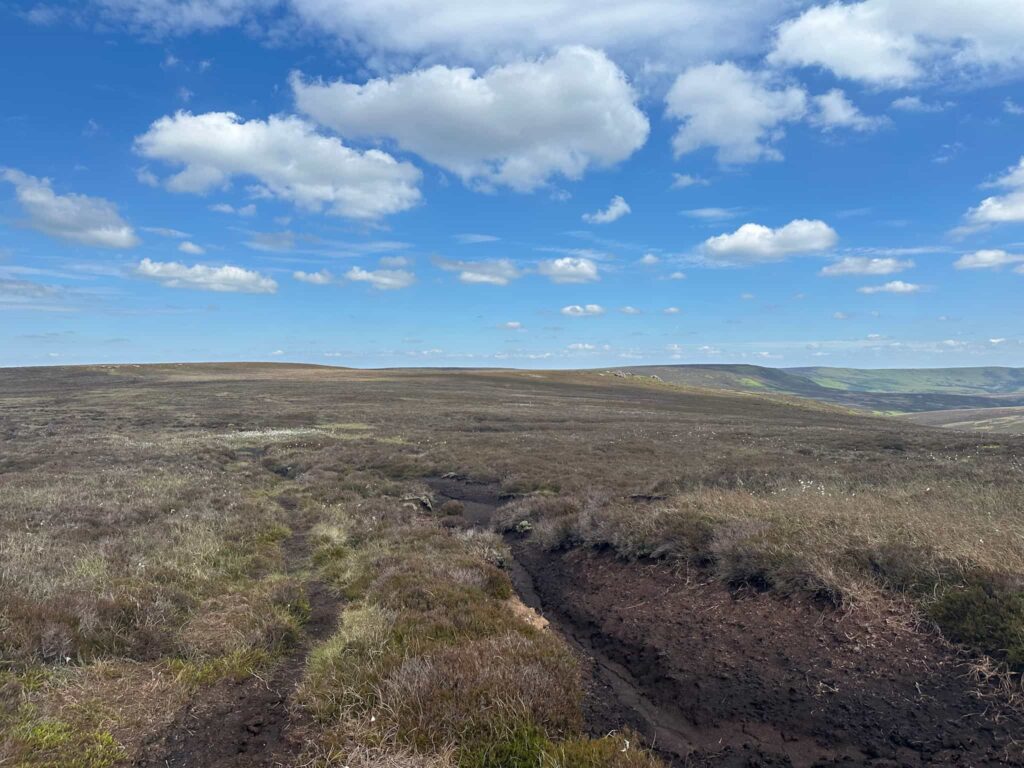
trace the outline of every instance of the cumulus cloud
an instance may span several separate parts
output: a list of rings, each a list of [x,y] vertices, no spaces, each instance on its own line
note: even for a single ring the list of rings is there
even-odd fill
[[[583,222],[593,224],[604,224],[613,222],[630,213],[631,209],[629,205],[622,196],[615,195],[612,199],[607,207],[592,213],[586,213],[582,215]]]
[[[105,199],[72,193],[65,195],[55,194],[49,179],[34,177],[12,168],[0,168],[0,178],[14,185],[17,198],[24,212],[28,215],[27,226],[56,238],[85,245],[122,249],[137,246],[140,241],[132,228],[121,217],[115,204]]]
[[[871,132],[890,124],[890,120],[884,116],[866,116],[851,102],[843,91],[837,88],[813,98],[815,110],[810,119],[811,123],[825,131],[830,131],[840,127],[859,132]]]
[[[841,259],[823,268],[819,274],[826,277],[857,275],[870,275],[879,276],[897,273],[914,267],[914,262],[910,260],[902,260],[894,258],[882,258],[856,257],[850,256]]]
[[[438,258],[434,260],[435,265],[444,270],[458,272],[460,282],[472,284],[484,284],[504,286],[521,276],[521,272],[511,260],[503,259],[472,261],[456,260]]]
[[[272,279],[253,271],[230,265],[215,267],[200,265],[189,266],[176,262],[158,262],[145,258],[136,265],[134,272],[139,277],[155,280],[167,287],[223,292],[260,293],[274,293],[277,289],[277,283]]]
[[[297,271],[293,272],[293,279],[302,282],[315,285],[327,285],[333,283],[335,278],[332,273],[325,269],[311,273],[302,271]]]
[[[859,292],[865,294],[889,293],[898,294],[910,294],[919,292],[923,289],[920,285],[897,280],[888,282],[882,285],[872,286],[865,286],[858,289]]]
[[[135,139],[135,149],[142,156],[185,167],[163,182],[170,191],[203,194],[226,186],[235,176],[257,179],[256,194],[286,199],[305,209],[356,219],[374,219],[411,208],[419,202],[419,169],[380,150],[357,151],[342,144],[339,139],[318,134],[309,124],[296,117],[271,117],[267,120],[245,120],[230,112],[216,112],[194,115],[184,111],[156,120],[146,133]]]
[[[838,76],[878,86],[900,86],[923,78],[947,75],[959,76],[984,70],[1017,73],[1024,64],[1024,49],[1019,45],[1024,33],[1024,7],[1012,0],[864,0],[851,3],[833,3],[809,8],[797,17],[781,24],[769,62],[776,65],[823,67]]]
[[[394,290],[401,289],[411,286],[415,281],[415,274],[405,270],[391,270],[387,269],[369,270],[359,267],[353,267],[344,274],[348,280],[356,282],[365,282],[378,290]]]
[[[522,330],[522,323],[518,321],[509,321],[502,324],[502,328],[509,330]]]
[[[479,63],[541,53],[568,44],[581,43],[635,60],[636,65],[677,66],[759,47],[766,29],[770,29],[791,3],[782,0],[674,0],[637,0],[626,5],[618,0],[520,0],[509,4],[489,3],[485,6],[471,0],[392,0],[386,4],[356,0],[162,0],[95,0],[109,18],[153,36],[215,30],[237,25],[253,31],[272,26],[273,18],[285,10],[284,29],[290,31],[303,26],[353,49],[374,52],[369,64],[379,67],[412,59],[444,60]]]
[[[556,259],[543,261],[538,265],[538,272],[556,283],[583,283],[596,281],[600,279],[597,264],[589,258],[564,257]]]
[[[966,216],[969,229],[977,229],[999,224],[1024,222],[1024,156],[1017,164],[1006,171],[1004,175],[987,186],[1006,190],[1005,194],[991,196],[985,199],[976,207],[969,210]]]
[[[807,111],[807,95],[802,88],[795,86],[775,86],[768,74],[745,71],[731,62],[707,64],[689,69],[678,77],[666,96],[666,114],[683,122],[672,140],[676,157],[705,147],[715,148],[718,161],[725,164],[751,163],[761,160],[779,160],[783,156],[774,145],[784,136],[784,125],[803,119]]]
[[[631,315],[637,315],[641,314],[641,310],[635,307],[627,305],[627,306],[622,307],[620,311],[624,314]]]
[[[562,308],[561,313],[567,316],[574,317],[595,316],[604,314],[605,310],[601,305],[593,304],[585,305],[570,305]]]
[[[816,253],[831,249],[838,241],[838,234],[822,220],[797,219],[780,228],[774,229],[754,223],[745,224],[731,234],[724,234],[710,238],[703,243],[703,251],[711,261],[723,264],[736,265],[780,261],[792,255]]]
[[[190,241],[186,241],[179,244],[178,250],[189,255],[201,255],[205,253],[205,249],[202,247]]]
[[[1024,262],[1024,255],[1011,254],[1004,250],[996,249],[985,249],[963,255],[954,264],[955,268],[960,270],[971,269],[998,269],[1010,265]]]
[[[681,310],[677,307],[671,306],[673,307],[668,307],[663,310],[663,314],[672,315],[679,314]]]
[[[642,265],[648,266],[652,266],[658,264],[660,260],[657,255],[651,253],[647,253],[639,260]]]
[[[547,183],[554,175],[577,180],[591,167],[607,167],[626,159],[647,140],[649,122],[636,105],[636,95],[620,69],[600,51],[573,45],[547,58],[496,66],[480,74],[470,68],[451,68],[439,65],[361,84],[310,82],[295,74],[291,81],[298,109],[318,122],[347,137],[384,138],[459,176],[464,182],[485,187],[502,185],[527,192]]]

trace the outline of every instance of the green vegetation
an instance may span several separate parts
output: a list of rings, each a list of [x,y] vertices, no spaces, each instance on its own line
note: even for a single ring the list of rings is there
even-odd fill
[[[702,364],[671,366],[644,366],[617,370],[640,377],[655,375],[664,382],[681,386],[741,392],[760,392],[814,399],[842,406],[866,410],[881,414],[898,413],[914,413],[948,409],[979,409],[1024,405],[1024,369],[1002,368],[894,369],[793,368],[779,369],[758,366]]]
[[[878,369],[872,370],[843,368],[813,367],[788,369],[792,373],[802,376],[826,388],[860,392],[980,395],[1024,394],[1024,368],[982,367],[920,369]]]
[[[314,557],[323,578],[334,584],[350,600],[341,615],[338,632],[312,653],[295,701],[321,726],[321,734],[305,758],[314,764],[358,763],[362,755],[418,755],[430,760],[450,760],[460,768],[504,768],[542,765],[585,766],[588,762],[564,760],[562,742],[571,738],[571,754],[610,754],[610,748],[581,736],[581,682],[576,662],[560,639],[525,619],[526,609],[516,603],[508,576],[497,566],[509,558],[503,542],[492,533],[445,531],[421,505],[401,503],[413,488],[396,497],[320,497],[325,512],[314,531],[318,542]],[[636,748],[604,766],[657,766],[657,762]],[[442,507],[442,514],[451,514],[454,504]]]

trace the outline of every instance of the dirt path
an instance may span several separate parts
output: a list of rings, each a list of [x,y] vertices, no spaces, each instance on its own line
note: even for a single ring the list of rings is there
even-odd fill
[[[680,766],[927,766],[987,766],[1024,765],[1024,754],[1014,740],[1024,734],[1024,719],[993,699],[980,699],[962,664],[933,637],[899,628],[901,622],[867,622],[799,600],[784,600],[768,594],[736,594],[713,582],[687,579],[659,564],[621,562],[610,555],[587,552],[545,553],[523,540],[509,539],[516,561],[510,573],[523,601],[540,611],[578,651],[591,672],[585,715],[594,736],[627,724],[638,730],[671,765]],[[479,525],[501,503],[494,487],[447,481],[431,483],[437,493],[463,501],[467,517]]]
[[[273,768],[293,765],[302,745],[294,736],[302,723],[295,722],[288,702],[302,675],[306,659],[312,648],[329,637],[336,629],[341,601],[327,585],[315,580],[306,585],[311,614],[304,625],[302,639],[264,678],[254,677],[241,682],[225,680],[199,692],[181,712],[160,739],[144,747],[141,757],[133,764],[139,768]],[[294,573],[308,565],[311,552],[307,523],[296,521],[297,530],[284,545],[288,571]]]

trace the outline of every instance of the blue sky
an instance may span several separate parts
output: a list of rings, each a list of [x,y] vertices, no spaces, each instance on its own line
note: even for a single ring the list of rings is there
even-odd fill
[[[750,3],[713,0],[484,3],[407,0],[372,5],[348,0],[101,0],[74,5],[18,3],[1,6],[0,193],[0,365],[226,360],[276,360],[359,366],[462,365],[552,368],[704,362],[881,367],[1024,364],[1024,6],[1014,0],[875,0],[829,5],[783,0]]]

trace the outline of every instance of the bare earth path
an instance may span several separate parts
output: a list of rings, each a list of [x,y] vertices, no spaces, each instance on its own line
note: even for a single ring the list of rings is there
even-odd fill
[[[201,692],[179,713],[171,727],[157,740],[145,746],[142,755],[134,764],[139,768],[274,768],[293,765],[302,745],[294,736],[300,723],[294,722],[289,699],[301,679],[308,654],[315,646],[329,637],[336,629],[341,600],[329,587],[315,579],[306,585],[310,614],[299,643],[288,650],[286,655],[264,678],[254,677],[242,682],[224,680]],[[298,521],[297,530],[284,545],[288,571],[295,573],[308,565],[310,554],[308,524]]]

